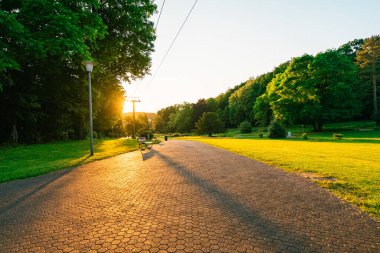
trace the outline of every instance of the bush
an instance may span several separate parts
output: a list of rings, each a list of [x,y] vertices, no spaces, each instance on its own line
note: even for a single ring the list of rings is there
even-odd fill
[[[308,133],[304,133],[301,135],[302,139],[306,139],[304,140],[308,139]]]
[[[261,138],[263,138],[263,133],[259,133],[258,137],[259,136]]]
[[[68,140],[69,138],[69,136],[68,131],[61,131],[57,133],[57,136],[59,140]]]
[[[341,140],[343,138],[343,134],[338,133],[334,133],[333,136],[334,139]]]
[[[247,121],[243,121],[240,125],[239,127],[240,133],[244,134],[245,133],[251,133],[252,131],[252,127],[251,123]]]
[[[269,129],[269,132],[268,137],[273,139],[278,138],[285,138],[287,135],[285,128],[278,122],[274,121],[270,124],[268,131]]]
[[[69,129],[68,131],[67,129],[68,137],[69,139],[74,140],[76,136],[75,135],[75,131],[73,129]]]
[[[154,138],[154,133],[152,132],[146,131],[144,131],[140,133],[140,137],[145,137],[147,140],[150,139],[150,140]],[[149,138],[148,137],[149,134]]]

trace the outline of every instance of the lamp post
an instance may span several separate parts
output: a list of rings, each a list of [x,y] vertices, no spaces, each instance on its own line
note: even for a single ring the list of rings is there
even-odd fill
[[[90,61],[85,61],[84,64],[86,68],[86,70],[88,74],[89,92],[89,107],[90,133],[90,154],[92,157],[94,153],[93,142],[93,129],[92,110],[92,96],[91,77],[91,73],[93,69],[94,63]]]

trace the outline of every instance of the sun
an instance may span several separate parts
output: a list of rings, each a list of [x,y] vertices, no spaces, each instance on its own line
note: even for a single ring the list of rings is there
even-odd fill
[[[131,111],[129,107],[130,106],[130,102],[129,104],[126,100],[123,105],[123,110],[122,111],[123,113],[127,113]]]

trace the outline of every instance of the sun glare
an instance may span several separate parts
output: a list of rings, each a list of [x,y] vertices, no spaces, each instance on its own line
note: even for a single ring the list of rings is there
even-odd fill
[[[129,104],[126,100],[124,103],[122,112],[124,113],[128,113],[130,110],[129,105],[130,107],[130,102]]]

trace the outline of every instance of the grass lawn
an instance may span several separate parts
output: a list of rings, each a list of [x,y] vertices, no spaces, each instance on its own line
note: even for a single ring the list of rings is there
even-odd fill
[[[355,138],[359,138],[359,142],[350,142],[350,140],[335,141],[331,141],[331,135],[322,141],[296,139],[290,140],[285,139],[281,140],[259,139],[241,139],[231,138],[185,137],[184,139],[192,140],[202,142],[246,156],[278,167],[291,172],[305,172],[309,175],[336,179],[336,181],[326,180],[314,180],[320,185],[330,190],[338,196],[355,205],[379,219],[380,215],[380,138],[377,138],[378,142],[365,142],[367,131],[364,136],[358,133]],[[380,131],[373,131],[379,136]]]
[[[138,149],[138,145],[136,140],[122,138],[118,139],[94,139],[94,145],[95,153],[93,157],[89,156],[89,140],[75,141],[67,141],[43,144],[27,145],[22,145],[14,147],[0,147],[0,182],[2,182],[30,177],[65,168],[77,166],[86,163],[120,154]]]

